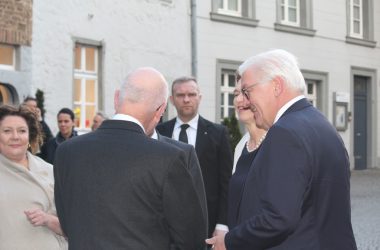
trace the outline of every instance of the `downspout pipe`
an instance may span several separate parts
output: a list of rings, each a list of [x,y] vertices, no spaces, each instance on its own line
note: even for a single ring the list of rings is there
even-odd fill
[[[196,14],[196,0],[191,0],[191,70],[192,76],[197,77],[197,33]]]

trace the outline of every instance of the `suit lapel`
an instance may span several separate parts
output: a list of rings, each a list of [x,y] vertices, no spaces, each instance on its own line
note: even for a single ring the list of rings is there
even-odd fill
[[[158,132],[160,133],[160,134],[170,138],[172,138],[174,127],[176,120],[175,118],[171,120],[166,123],[165,122],[162,126],[162,130]]]
[[[204,152],[206,150],[208,138],[208,127],[204,119],[200,116],[199,117],[197,130],[196,143],[195,149],[198,157],[199,158],[200,158],[203,151]]]

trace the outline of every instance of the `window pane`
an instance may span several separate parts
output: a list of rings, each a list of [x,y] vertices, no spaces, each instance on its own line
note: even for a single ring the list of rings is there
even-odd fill
[[[81,116],[82,114],[81,109],[79,105],[74,105],[74,109],[73,109],[75,116],[75,126],[77,127],[81,127],[80,120],[81,120]]]
[[[281,20],[285,20],[285,8],[283,5],[281,8]]]
[[[297,0],[289,0],[289,6],[294,7],[296,7],[296,4]]]
[[[95,101],[95,80],[87,80],[86,83],[86,102],[90,102],[94,103]]]
[[[95,106],[93,105],[87,105],[86,107],[86,111],[85,126],[86,128],[90,128],[91,124],[91,122],[95,114]]]
[[[235,114],[235,110],[232,106],[231,108],[230,106],[228,116],[231,117]]]
[[[228,94],[228,104],[229,106],[233,106],[234,95],[232,94]]]
[[[360,8],[356,7],[354,7],[353,12],[354,16],[353,14],[354,19],[360,19]]]
[[[360,22],[356,21],[354,21],[354,33],[360,34]]]
[[[284,5],[285,4],[285,0],[281,0],[281,4]]]
[[[223,121],[224,115],[224,111],[223,113],[224,108],[222,106],[220,116],[222,119]]]
[[[297,14],[296,9],[289,9],[289,21],[293,22],[297,22]]]
[[[95,49],[90,47],[87,47],[86,50],[86,71],[95,71]]]
[[[224,74],[222,74],[221,77],[221,86],[224,86]]]
[[[228,9],[230,10],[237,11],[238,9],[238,0],[228,0]]]
[[[75,69],[80,70],[81,68],[81,47],[80,45],[76,45],[75,50]]]
[[[225,0],[221,0],[217,1],[219,2],[219,9],[223,9],[224,3],[223,5],[224,1]]]
[[[229,80],[227,81],[229,81],[228,86],[230,87],[234,87],[235,85],[235,75],[231,74],[229,74],[228,77]]]
[[[221,97],[221,105],[224,106],[224,95],[222,92]]]
[[[81,100],[81,79],[75,79],[74,82],[74,102],[80,102]]]
[[[356,0],[352,1],[355,2],[353,3],[359,5],[360,4],[360,0]]]
[[[308,83],[307,86],[307,93],[309,94],[313,94],[314,90],[313,92],[313,84],[312,83]]]
[[[4,46],[0,45],[0,64],[13,66],[14,62],[13,63],[14,48],[9,46]]]

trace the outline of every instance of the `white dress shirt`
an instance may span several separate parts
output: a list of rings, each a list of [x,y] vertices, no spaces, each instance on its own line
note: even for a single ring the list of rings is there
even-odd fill
[[[142,124],[135,118],[129,115],[123,114],[116,114],[111,118],[114,120],[121,120],[128,121],[138,124],[143,130],[145,134],[145,130]]]
[[[196,115],[196,116],[187,123],[189,126],[190,127],[186,129],[186,131],[188,139],[188,144],[193,145],[195,149],[198,123],[199,118],[199,114]],[[179,134],[181,130],[181,125],[185,123],[184,122],[177,116],[173,131],[172,138],[178,141],[179,139]]]

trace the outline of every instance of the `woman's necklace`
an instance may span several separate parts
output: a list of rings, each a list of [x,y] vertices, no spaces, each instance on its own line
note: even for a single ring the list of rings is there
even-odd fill
[[[265,132],[259,140],[258,143],[256,143],[255,147],[252,149],[250,149],[250,143],[249,145],[250,140],[247,141],[246,146],[248,152],[252,152],[256,150],[261,144],[265,138],[267,134],[267,132]]]

